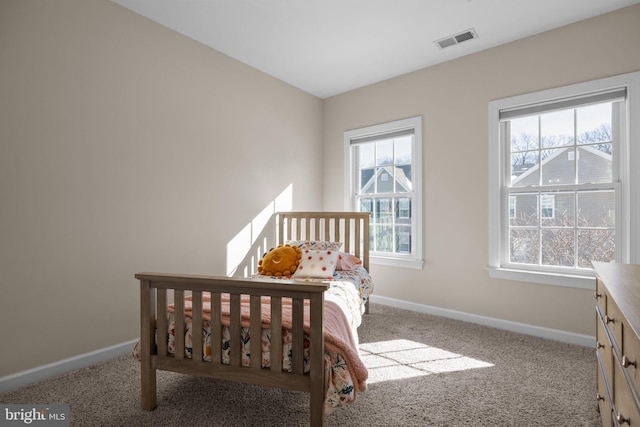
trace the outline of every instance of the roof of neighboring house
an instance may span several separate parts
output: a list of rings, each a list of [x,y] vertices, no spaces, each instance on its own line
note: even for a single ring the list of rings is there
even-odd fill
[[[512,185],[524,180],[530,175],[536,172],[541,166],[551,162],[572,147],[562,147],[564,148],[554,149],[554,152],[543,160],[540,164],[530,165],[518,165],[514,166],[513,171]],[[606,153],[590,146],[579,146],[580,149],[600,157],[605,160],[611,162],[611,154]]]
[[[376,169],[376,171],[363,187],[361,191],[366,193],[368,189],[372,187],[375,181],[383,171],[394,177],[397,184],[401,186],[404,190],[408,192],[412,191],[412,182],[408,178],[402,168],[395,166],[384,166]]]

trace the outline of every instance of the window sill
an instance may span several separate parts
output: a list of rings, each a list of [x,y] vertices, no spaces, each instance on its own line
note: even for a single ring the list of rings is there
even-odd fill
[[[370,264],[389,266],[405,268],[419,269],[423,269],[424,260],[414,259],[402,259],[370,255]]]
[[[503,268],[489,268],[488,270],[491,278],[510,280],[548,285],[595,290],[595,276],[588,276],[570,275],[535,271],[519,270]]]

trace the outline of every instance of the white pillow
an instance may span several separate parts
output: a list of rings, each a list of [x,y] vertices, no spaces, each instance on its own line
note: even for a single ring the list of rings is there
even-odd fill
[[[339,251],[343,244],[342,242],[317,241],[303,240],[291,240],[286,243],[292,246],[296,246],[303,250],[307,249],[320,250],[326,250]]]
[[[325,249],[321,250],[315,249],[302,249],[302,257],[298,266],[292,277],[295,278],[313,278],[332,279],[337,265],[337,261],[339,253],[337,250]]]

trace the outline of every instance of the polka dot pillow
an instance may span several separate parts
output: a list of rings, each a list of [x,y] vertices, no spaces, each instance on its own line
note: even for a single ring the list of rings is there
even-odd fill
[[[339,252],[331,249],[302,249],[302,257],[297,269],[292,277],[295,278],[313,278],[332,279],[337,263]]]

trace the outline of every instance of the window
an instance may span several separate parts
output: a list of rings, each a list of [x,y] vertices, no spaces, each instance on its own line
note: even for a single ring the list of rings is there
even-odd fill
[[[540,199],[541,207],[540,218],[545,219],[554,219],[555,199],[555,194],[542,194]]]
[[[512,195],[510,195],[509,198],[509,218],[512,219],[516,218],[516,213],[517,215],[516,208],[516,197]]]
[[[637,172],[631,170],[630,165],[638,163],[640,156],[638,115],[640,106],[640,72],[491,102],[489,106],[489,172],[490,221],[489,226],[489,270],[492,277],[588,288],[593,288],[592,261],[639,262],[640,195]]]
[[[380,264],[416,268],[422,268],[421,175],[421,116],[344,132],[345,160],[345,209],[371,213],[370,228],[370,238],[371,262]]]

